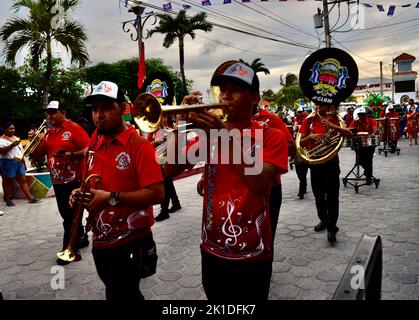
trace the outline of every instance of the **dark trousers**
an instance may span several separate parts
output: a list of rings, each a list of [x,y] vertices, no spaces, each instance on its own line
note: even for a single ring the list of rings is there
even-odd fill
[[[95,264],[98,275],[106,287],[106,299],[116,301],[141,301],[145,299],[140,290],[139,284],[142,277],[142,251],[150,248],[154,243],[151,232],[149,235],[118,247],[109,249],[93,249],[92,251]]]
[[[272,271],[272,261],[254,262],[248,262],[224,259],[201,252],[202,262],[202,283],[208,300],[267,300],[269,295],[269,290]]]
[[[281,184],[277,184],[272,186],[270,197],[270,218],[271,224],[272,236],[273,242],[274,240],[276,231],[279,215],[280,209],[282,202],[282,188]]]
[[[69,242],[71,234],[71,228],[73,221],[75,209],[70,207],[69,202],[70,195],[73,190],[79,188],[82,182],[78,181],[65,184],[54,184],[53,186],[57,204],[59,212],[63,220],[64,235],[63,238],[63,249],[65,249]],[[82,220],[80,223],[78,230],[78,239],[84,235],[84,231],[82,225]]]
[[[164,200],[161,205],[161,208],[162,212],[167,212],[169,207],[170,201],[172,201],[172,205],[177,204],[179,204],[179,200],[176,191],[172,178],[164,175],[164,170],[162,170],[164,178],[165,196]]]
[[[307,188],[307,180],[308,164],[305,163],[301,161],[301,163],[297,164],[296,162],[295,167],[296,171],[298,179],[299,179],[299,193],[305,194],[304,193],[306,192]]]
[[[327,224],[327,230],[336,232],[337,228],[336,226],[339,214],[339,194],[340,182],[339,178],[340,170],[339,162],[328,162],[323,164],[310,166],[312,191],[315,197],[315,200],[318,216],[321,221]]]
[[[358,152],[359,152],[359,163],[364,169],[364,173],[367,179],[367,180],[372,178],[373,172],[373,156],[375,151],[375,147],[361,147]]]

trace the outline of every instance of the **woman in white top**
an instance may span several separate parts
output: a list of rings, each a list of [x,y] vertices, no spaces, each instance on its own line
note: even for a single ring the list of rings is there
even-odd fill
[[[18,162],[15,158],[22,155],[23,149],[20,143],[20,139],[14,135],[15,129],[13,123],[7,122],[4,126],[4,133],[0,138],[0,165],[3,177],[6,181],[6,186],[4,193],[7,206],[15,206],[11,198],[12,193],[11,186],[13,186],[14,180],[16,178],[29,203],[35,203],[40,201],[32,196],[27,185],[25,174],[25,166],[23,162]]]

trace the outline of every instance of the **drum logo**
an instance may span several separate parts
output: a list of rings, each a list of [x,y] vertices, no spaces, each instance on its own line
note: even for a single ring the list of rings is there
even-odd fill
[[[152,81],[150,85],[148,85],[146,89],[146,93],[149,93],[155,96],[161,105],[164,101],[164,100],[168,95],[168,86],[166,82],[159,79],[156,79]]]
[[[309,80],[315,85],[313,87],[317,94],[322,95],[323,97],[327,96],[332,97],[338,93],[338,89],[346,88],[346,79],[349,78],[348,73],[347,67],[341,66],[338,60],[332,58],[328,58],[322,62],[317,61],[311,70],[311,75]]]
[[[116,156],[117,168],[120,170],[124,170],[128,169],[130,162],[131,162],[130,157],[126,152],[121,152]]]

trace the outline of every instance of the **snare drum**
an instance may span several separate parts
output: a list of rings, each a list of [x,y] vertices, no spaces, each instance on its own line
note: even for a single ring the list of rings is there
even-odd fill
[[[374,147],[378,145],[379,145],[379,136],[377,135],[370,135],[366,132],[359,132],[354,138],[353,144],[358,147]]]
[[[379,145],[380,144],[379,135],[369,135],[366,140],[366,145],[369,146],[374,147]]]

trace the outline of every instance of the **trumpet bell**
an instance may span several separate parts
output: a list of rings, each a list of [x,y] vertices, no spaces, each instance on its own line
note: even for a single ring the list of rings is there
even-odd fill
[[[62,260],[68,262],[74,262],[82,260],[82,255],[77,251],[66,248],[66,249],[61,251],[57,253],[57,257]]]

